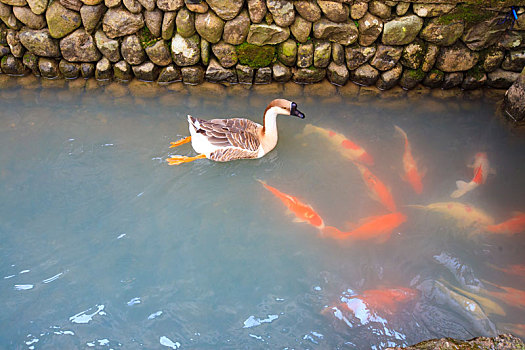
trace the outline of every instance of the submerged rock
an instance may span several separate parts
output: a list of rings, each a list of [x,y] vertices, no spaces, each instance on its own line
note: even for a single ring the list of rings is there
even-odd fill
[[[525,121],[525,67],[516,81],[512,85],[505,94],[503,105],[503,109],[512,120],[520,122]]]
[[[417,344],[403,348],[401,349],[410,350],[436,349],[445,350],[468,349],[499,349],[503,350],[508,349],[521,349],[525,348],[524,342],[520,339],[510,334],[503,334],[491,338],[487,337],[478,337],[468,340],[461,340],[450,338],[446,338],[427,340]],[[384,350],[392,350],[395,348],[387,348]],[[463,336],[459,336],[456,338],[463,338]]]

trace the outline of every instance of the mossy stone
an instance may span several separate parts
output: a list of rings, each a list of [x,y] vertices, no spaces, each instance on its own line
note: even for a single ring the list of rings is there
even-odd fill
[[[158,38],[153,35],[148,28],[148,27],[144,26],[138,33],[138,35],[142,48],[145,49],[148,47],[152,46],[160,40],[163,38]]]
[[[438,18],[438,23],[443,24],[450,24],[462,20],[468,25],[471,25],[479,23],[492,17],[494,15],[490,12],[478,6],[473,5],[469,4],[464,4],[456,7],[455,9],[448,13]]]
[[[279,61],[288,66],[292,66],[295,64],[297,55],[297,44],[294,40],[290,39],[289,39],[279,45],[278,50],[278,57]]]
[[[246,65],[252,68],[260,68],[269,66],[273,62],[275,58],[276,53],[275,46],[268,45],[260,46],[248,43],[244,43],[235,47],[240,64]]]

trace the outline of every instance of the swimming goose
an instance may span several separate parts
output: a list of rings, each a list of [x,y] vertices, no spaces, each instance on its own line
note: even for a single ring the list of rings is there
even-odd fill
[[[265,108],[263,126],[250,120],[241,118],[203,120],[188,115],[189,130],[191,135],[175,142],[171,142],[170,148],[176,147],[185,143],[191,142],[193,148],[199,155],[192,157],[176,156],[166,159],[170,165],[176,165],[204,158],[222,162],[238,159],[248,159],[261,158],[275,147],[278,140],[277,125],[276,121],[277,115],[291,115],[304,119],[304,114],[298,110],[296,103],[283,99],[275,99]]]

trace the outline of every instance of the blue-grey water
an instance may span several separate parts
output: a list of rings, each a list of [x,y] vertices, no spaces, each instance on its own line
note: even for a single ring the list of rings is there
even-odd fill
[[[510,331],[525,338],[524,302],[517,304],[489,292],[503,292],[499,285],[525,291],[525,277],[500,270],[525,263],[525,233],[499,235],[462,227],[446,216],[406,206],[450,201],[456,180],[470,181],[473,170],[467,167],[477,152],[485,152],[496,174],[490,174],[486,183],[457,200],[483,210],[498,223],[525,209],[525,138],[507,127],[497,116],[496,101],[478,93],[440,98],[427,91],[391,96],[314,95],[291,89],[248,91],[242,87],[205,91],[181,86],[151,91],[138,85],[130,95],[121,85],[100,86],[91,81],[66,83],[65,87],[23,88],[14,83],[0,92],[0,348],[13,349],[379,349],[396,345],[408,345],[430,338],[449,336],[465,339]],[[195,155],[189,144],[170,150],[168,144],[188,134],[186,114],[202,118],[247,117],[260,123],[265,106],[274,96],[295,100],[307,119],[279,116],[279,144],[263,159],[216,163],[206,160],[170,167],[165,160],[172,154]],[[330,129],[363,146],[376,162],[369,169],[390,188],[399,210],[408,218],[384,244],[369,240],[352,242],[336,241],[320,234],[319,229],[295,219],[282,202],[256,180],[261,180],[313,207],[327,225],[343,229],[365,217],[389,213],[371,197],[356,167],[319,135],[300,136],[306,123]],[[395,133],[394,124],[406,130],[419,167],[426,171],[420,196],[401,178],[403,142]],[[415,293],[407,300],[380,305],[361,297],[371,290],[388,291],[394,288],[407,288]]]

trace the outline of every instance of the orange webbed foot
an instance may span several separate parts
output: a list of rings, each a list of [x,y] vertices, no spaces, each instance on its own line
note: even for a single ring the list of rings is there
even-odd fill
[[[170,143],[170,147],[168,148],[173,148],[189,142],[191,141],[191,136],[187,136],[187,137],[181,139],[177,141],[173,142]]]
[[[191,162],[195,160],[200,159],[206,158],[206,155],[202,154],[199,155],[194,157],[178,156],[171,157],[166,159],[169,165],[179,165],[179,164]]]

